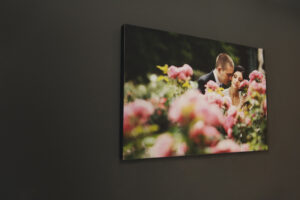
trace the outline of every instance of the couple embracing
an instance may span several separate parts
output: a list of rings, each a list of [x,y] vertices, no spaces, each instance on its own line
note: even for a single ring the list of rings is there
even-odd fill
[[[243,76],[245,69],[241,66],[234,66],[234,63],[232,59],[228,54],[224,53],[220,53],[217,57],[216,59],[216,63],[215,67],[211,72],[200,77],[198,81],[198,88],[204,95],[205,91],[205,86],[207,82],[211,80],[217,83],[220,87],[226,88],[228,88],[223,91],[223,94],[230,97],[233,105],[237,106],[241,104],[243,100],[240,92],[239,91],[239,86],[240,84],[243,80]]]

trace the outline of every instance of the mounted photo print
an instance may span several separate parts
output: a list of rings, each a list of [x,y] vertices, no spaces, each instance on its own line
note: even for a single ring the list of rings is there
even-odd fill
[[[262,48],[256,48],[219,41],[180,34],[139,27],[131,25],[122,25],[122,68],[121,72],[122,84],[122,101],[121,122],[122,128],[121,139],[122,159],[126,160],[181,156],[191,156],[207,154],[218,154],[238,152],[263,151],[268,150],[267,137],[267,116],[266,75],[264,61],[264,52]]]

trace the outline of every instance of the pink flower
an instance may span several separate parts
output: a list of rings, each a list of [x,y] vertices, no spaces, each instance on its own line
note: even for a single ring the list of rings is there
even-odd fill
[[[236,106],[233,106],[233,105],[228,109],[227,113],[227,117],[228,116],[236,117],[237,115],[237,110]]]
[[[256,70],[255,70],[251,72],[249,76],[250,82],[254,81],[254,80],[258,82],[262,82],[263,78],[264,80],[264,75],[260,72]]]
[[[245,152],[250,151],[250,147],[249,144],[243,144],[240,146],[241,152]]]
[[[141,99],[137,99],[131,104],[131,108],[133,112],[134,116],[140,119],[140,123],[145,123],[148,119],[153,113],[154,112],[154,108],[151,103]]]
[[[231,98],[228,96],[224,96],[223,99],[223,104],[226,110],[227,110],[231,107],[232,103]]]
[[[150,103],[151,101],[152,105],[154,105],[156,109],[166,109],[165,102],[166,104],[167,98],[163,97],[164,98],[160,98],[156,97],[158,98],[151,98]]]
[[[252,81],[250,84],[248,91],[248,95],[252,95],[253,91],[255,91],[261,94],[265,94],[266,90],[266,86],[264,82],[259,83],[255,81]]]
[[[193,74],[193,70],[188,64],[184,64],[182,67],[170,66],[168,69],[168,77],[174,79],[185,80],[189,79],[192,75]]]
[[[205,125],[204,122],[200,121],[198,121],[191,129],[189,133],[190,138],[196,143],[201,143],[207,145],[213,146],[214,145],[221,139],[221,135],[219,131],[214,127],[213,126]]]
[[[204,120],[205,123],[209,125],[216,126],[218,126],[222,124],[224,119],[223,120],[223,115],[220,108],[216,105],[212,104],[210,105],[208,104],[207,106],[201,105],[197,107],[196,106],[195,113],[196,111],[196,116],[200,119]]]
[[[229,139],[230,137],[231,139],[232,135],[233,129],[232,131],[233,126],[237,123],[237,114],[238,112],[236,106],[232,106],[234,105],[230,106],[228,110],[227,111],[223,125],[224,128],[227,133]]]
[[[149,153],[150,157],[164,157],[171,156],[172,152],[172,149],[174,141],[173,137],[170,134],[166,133],[157,137],[155,144],[149,149]]]
[[[187,78],[186,74],[184,73],[180,73],[182,72],[179,73],[177,78],[180,80],[186,80]]]
[[[225,116],[225,122],[224,120],[223,126],[227,133],[229,139],[230,138],[232,137],[232,127],[236,124],[236,120],[237,121],[235,117],[231,116],[227,116],[226,118]]]
[[[193,70],[191,66],[187,64],[184,64],[181,69],[182,69],[182,72],[188,77],[192,76],[193,74]]]
[[[263,109],[265,116],[267,113],[267,102],[266,98],[263,102]]]
[[[177,145],[175,155],[180,156],[181,156],[185,155],[188,149],[188,147],[186,143],[185,142],[181,142],[183,143],[180,143]]]
[[[178,75],[179,72],[178,71],[177,67],[173,66],[170,66],[168,69],[168,73],[167,71],[169,78],[171,78],[176,79]]]
[[[240,83],[239,90],[244,90],[248,88],[249,86],[249,81],[248,80],[244,80]]]
[[[211,91],[216,91],[219,87],[219,85],[215,82],[211,80],[207,82],[205,86],[206,87],[206,91],[209,89],[213,90]]]
[[[177,98],[171,103],[170,108],[168,114],[169,119],[174,123],[178,123],[182,125],[186,124],[186,123],[191,121],[196,117],[195,110],[196,105],[200,102],[204,102],[204,98],[202,94],[197,90],[190,90],[185,93]]]
[[[235,152],[239,152],[241,151],[241,147],[236,143],[233,140],[229,139],[228,139],[220,141],[212,150],[212,153],[222,153]]]
[[[213,92],[209,92],[205,94],[205,97],[208,102],[212,104],[216,104],[220,107],[224,106],[223,105],[223,98],[220,94]]]
[[[123,122],[123,131],[124,135],[128,135],[128,134],[135,126],[144,124],[148,121],[150,116],[154,113],[154,108],[151,103],[141,99],[136,99],[135,101],[124,105]]]
[[[216,104],[211,104],[206,100],[205,96],[201,94],[198,90],[190,90],[180,96],[171,103],[169,111],[168,116],[171,122],[175,123],[179,123],[181,125],[185,125],[191,122],[196,119],[203,120],[206,124],[216,126],[222,124],[223,120],[223,115],[221,110]]]
[[[132,123],[130,118],[133,117],[134,117],[133,112],[131,108],[131,106],[125,105],[124,108],[123,123],[123,133],[124,135],[129,132],[134,128],[134,124]]]
[[[194,124],[192,128],[190,129],[189,134],[190,138],[197,142],[198,142],[199,138],[197,137],[200,135],[202,135],[203,131],[203,127],[204,129],[205,125],[203,121],[198,121],[198,122]]]
[[[233,131],[232,128],[228,128],[227,130],[227,134],[228,138],[232,138]]]

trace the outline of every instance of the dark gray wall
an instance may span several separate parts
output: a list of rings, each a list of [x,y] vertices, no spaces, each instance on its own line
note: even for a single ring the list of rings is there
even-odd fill
[[[59,0],[45,1],[11,1],[1,6],[0,84],[1,90],[1,146],[1,182],[5,183],[1,188],[1,199],[42,200],[52,200],[128,199],[132,200],[145,199],[200,199],[287,200],[300,199],[299,182],[300,175],[299,88],[300,68],[299,64],[300,26],[299,4],[294,1],[263,0],[251,1],[224,1],[220,0],[198,1],[123,1],[119,0],[107,1],[94,0],[76,1]],[[119,161],[120,63],[120,54],[121,26],[126,23],[251,46],[263,47],[265,51],[268,91],[268,129],[270,150],[267,152],[181,158],[157,159],[127,162]]]

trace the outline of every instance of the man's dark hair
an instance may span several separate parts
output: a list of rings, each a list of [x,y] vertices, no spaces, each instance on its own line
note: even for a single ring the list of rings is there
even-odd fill
[[[224,53],[220,53],[217,57],[216,59],[216,63],[215,68],[218,68],[216,67],[220,66],[223,68],[221,69],[225,69],[227,63],[231,65],[230,66],[234,67],[234,63],[232,59],[228,54]]]

